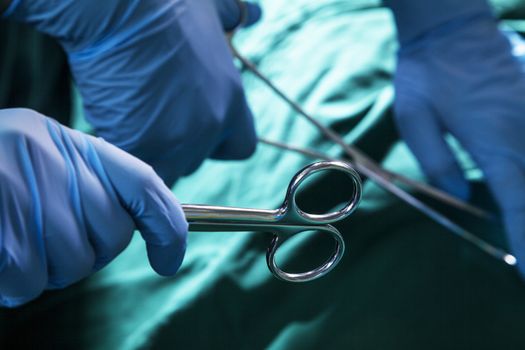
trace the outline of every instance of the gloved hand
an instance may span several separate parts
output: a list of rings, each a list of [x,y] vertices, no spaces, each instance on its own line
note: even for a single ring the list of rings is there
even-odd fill
[[[139,229],[146,243],[148,256],[153,269],[161,275],[173,275],[178,269],[185,253],[187,225],[183,212],[171,192],[148,165],[103,140],[67,128],[29,109],[0,110],[0,305],[14,307],[34,299],[45,289],[63,288],[85,277],[109,263],[129,244],[134,228]]]
[[[395,81],[396,96],[395,111],[398,126],[402,136],[419,161],[429,179],[443,189],[459,197],[465,198],[469,197],[469,187],[453,155],[444,139],[446,133],[452,134],[470,154],[483,172],[487,182],[501,209],[512,250],[517,257],[520,273],[525,276],[525,69],[513,55],[508,40],[499,30],[488,6],[483,0],[436,0],[421,2],[414,1],[422,8],[403,15],[398,11],[410,11],[410,4],[405,0],[390,0],[399,29],[401,45]],[[451,19],[448,12],[443,7],[450,6],[450,12],[458,14]],[[447,14],[445,22],[438,22],[439,14]],[[436,26],[420,29],[433,21]],[[404,2],[407,7],[399,6]]]
[[[90,0],[14,0],[4,14],[5,17],[32,25],[38,30],[57,38],[67,53],[74,78],[82,96],[86,117],[98,135],[152,165],[167,184],[171,184],[179,177],[192,172],[209,156],[222,159],[240,159],[248,157],[254,151],[256,140],[252,116],[246,102],[239,75],[233,64],[220,21],[219,12],[226,26],[235,25],[241,12],[231,13],[227,11],[238,7],[235,0],[109,0],[94,3]],[[257,7],[250,5],[248,13],[253,16],[247,23],[252,23],[260,14]]]

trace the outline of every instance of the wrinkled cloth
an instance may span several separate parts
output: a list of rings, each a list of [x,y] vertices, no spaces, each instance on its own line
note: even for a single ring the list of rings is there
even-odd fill
[[[294,285],[275,280],[266,268],[264,254],[271,235],[258,233],[190,233],[186,258],[177,276],[169,279],[156,276],[149,270],[142,243],[138,236],[116,261],[83,283],[60,292],[52,292],[21,310],[1,312],[4,345],[26,344],[127,349],[155,348],[274,349],[369,349],[520,348],[525,341],[522,322],[525,311],[525,288],[514,270],[490,258],[367,181],[362,204],[356,213],[338,226],[347,241],[347,252],[340,265],[325,278],[308,284]],[[264,14],[261,24],[237,36],[237,46],[281,87],[313,114],[386,167],[417,179],[423,179],[417,163],[397,135],[391,112],[393,99],[392,80],[397,46],[391,14],[373,1],[320,1],[294,0],[283,6],[282,0],[266,0],[262,3]],[[282,200],[289,180],[294,173],[312,160],[261,145],[250,160],[234,163],[209,161],[195,174],[180,181],[173,190],[181,202],[268,208],[275,208]],[[341,151],[328,143],[248,72],[243,72],[243,79],[256,120],[257,132],[263,136],[339,156]],[[299,269],[311,267],[328,254],[331,244],[322,239],[306,238],[291,242],[281,259],[284,265]],[[328,208],[344,200],[346,179],[327,175],[305,188],[304,207]],[[503,230],[499,225],[482,222],[437,204],[438,209],[495,244],[506,246]],[[479,182],[479,172],[464,159],[473,187],[473,202],[494,209],[487,190]],[[503,1],[497,6],[508,14],[516,14]]]

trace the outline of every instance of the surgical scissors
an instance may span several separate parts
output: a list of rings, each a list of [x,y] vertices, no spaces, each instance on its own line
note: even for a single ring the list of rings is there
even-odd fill
[[[278,209],[270,210],[183,204],[182,207],[188,221],[190,231],[222,232],[227,231],[242,231],[273,232],[274,236],[267,250],[266,259],[269,270],[279,279],[290,282],[306,282],[322,277],[331,271],[340,261],[344,253],[345,247],[344,241],[340,233],[332,224],[346,218],[355,211],[360,201],[362,190],[361,179],[355,170],[346,162],[334,161],[324,161],[311,164],[300,171],[293,177],[288,187],[283,204]],[[305,180],[314,174],[329,170],[341,171],[350,178],[352,186],[352,193],[350,199],[343,208],[326,214],[312,214],[301,210],[296,201],[297,194]],[[335,247],[331,256],[321,265],[310,271],[299,273],[292,273],[283,271],[276,262],[276,254],[282,243],[292,236],[307,231],[315,231],[328,233],[335,242]]]
[[[232,33],[228,38],[233,56],[237,58],[245,68],[249,70],[280,98],[318,130],[327,139],[340,146],[349,160],[345,160],[361,174],[369,178],[381,187],[461,238],[469,242],[485,253],[511,266],[516,265],[517,261],[513,255],[487,242],[465,229],[409,193],[395,183],[397,181],[419,192],[444,203],[484,219],[493,219],[493,215],[484,210],[465,202],[429,185],[411,179],[391,171],[384,169],[355,146],[347,144],[337,133],[330,128],[322,124],[308,113],[297,103],[290,98],[280,89],[249,60],[238,52],[232,42]],[[318,152],[274,141],[259,138],[260,142],[282,149],[299,153],[314,158],[329,160],[335,160],[335,158],[327,156]]]

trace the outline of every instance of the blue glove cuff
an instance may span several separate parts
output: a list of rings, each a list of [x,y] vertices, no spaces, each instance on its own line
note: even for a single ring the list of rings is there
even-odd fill
[[[394,15],[398,32],[399,41],[402,46],[410,42],[415,40],[436,28],[448,22],[463,18],[470,18],[474,16],[489,16],[493,17],[492,9],[486,0],[427,0],[423,1],[419,0],[384,0],[384,4],[392,10]]]

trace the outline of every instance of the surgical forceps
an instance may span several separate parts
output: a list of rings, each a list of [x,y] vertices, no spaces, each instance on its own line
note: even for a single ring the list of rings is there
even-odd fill
[[[513,255],[485,241],[457,224],[397,185],[396,181],[430,197],[484,219],[491,219],[493,216],[485,211],[450,195],[438,189],[411,179],[383,168],[356,147],[348,144],[335,132],[330,128],[322,124],[308,113],[297,103],[290,98],[280,89],[249,60],[238,52],[232,43],[230,35],[230,46],[232,53],[241,63],[244,67],[250,71],[258,78],[280,98],[318,130],[326,138],[339,146],[350,160],[345,160],[360,173],[373,181],[381,187],[461,238],[469,242],[485,253],[512,266],[518,262]],[[259,138],[260,142],[282,149],[299,153],[313,158],[331,160],[335,159],[315,151],[289,145],[265,139]]]
[[[290,282],[306,282],[322,277],[331,271],[340,261],[344,253],[345,247],[344,241],[338,230],[330,224],[337,222],[344,219],[354,212],[360,201],[362,190],[361,180],[356,171],[347,162],[333,161],[325,161],[312,164],[304,168],[293,177],[290,183],[282,206],[274,210],[267,210],[197,205],[181,205],[189,223],[189,231],[196,231],[218,232],[227,231],[244,231],[273,232],[274,236],[267,250],[266,259],[269,270],[279,279]],[[327,170],[335,170],[346,174],[351,180],[353,191],[350,199],[343,208],[326,214],[313,214],[302,211],[296,202],[296,196],[302,183],[313,174]],[[331,256],[321,265],[313,270],[301,273],[291,273],[283,271],[276,262],[275,255],[282,243],[291,236],[306,231],[317,231],[329,234],[335,242],[335,247]]]

